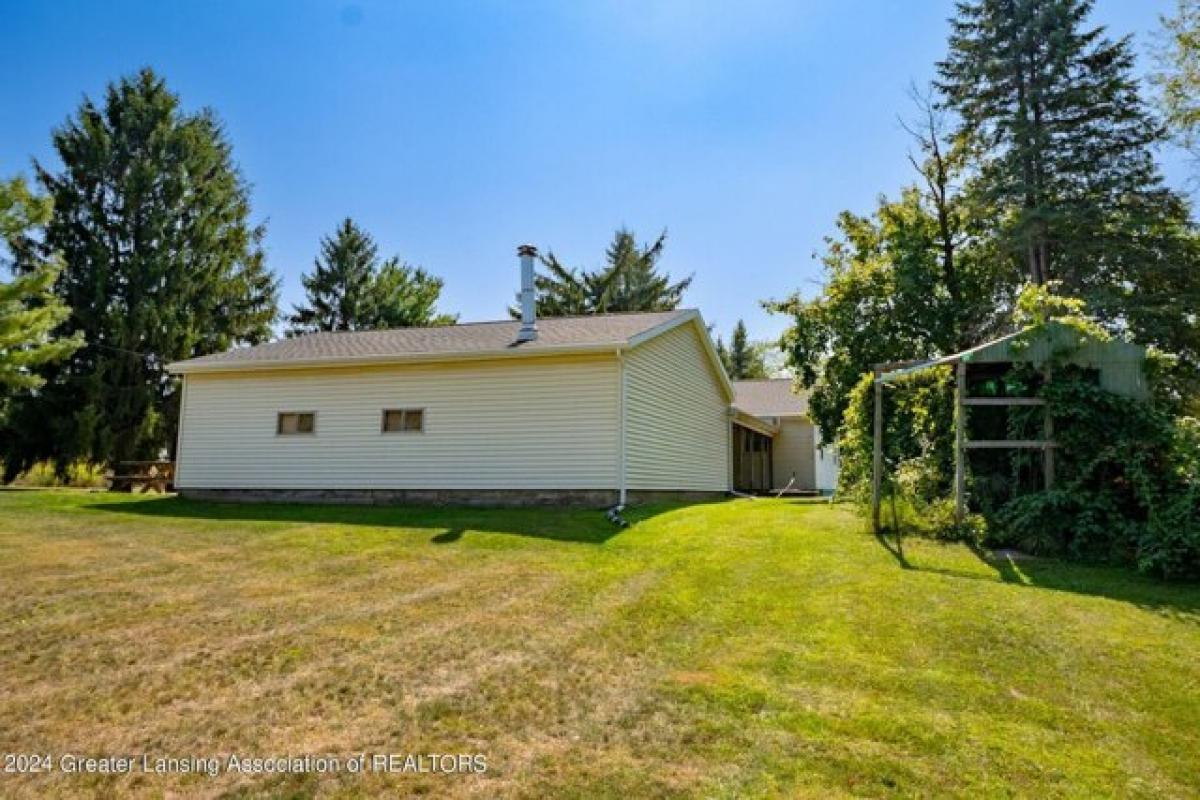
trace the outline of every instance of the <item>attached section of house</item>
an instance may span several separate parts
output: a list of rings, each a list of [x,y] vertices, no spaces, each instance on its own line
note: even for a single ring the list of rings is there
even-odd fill
[[[831,494],[836,487],[837,473],[836,455],[831,448],[822,447],[818,431],[808,416],[807,395],[795,393],[791,378],[735,381],[732,473],[735,490],[748,493],[782,492]]]

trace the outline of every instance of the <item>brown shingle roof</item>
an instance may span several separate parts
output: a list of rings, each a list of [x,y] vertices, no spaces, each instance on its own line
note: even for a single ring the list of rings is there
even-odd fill
[[[743,380],[733,382],[735,393],[734,407],[756,416],[808,415],[808,392],[798,394],[793,391],[793,381],[789,378],[781,379]]]
[[[660,326],[696,313],[690,309],[677,311],[546,318],[538,320],[539,334],[537,340],[518,344],[515,339],[521,323],[517,321],[484,322],[435,327],[310,334],[177,362],[168,366],[172,372],[185,372],[193,369],[270,367],[292,363],[374,361],[425,357],[533,354],[561,349],[584,349],[626,345],[633,338]]]

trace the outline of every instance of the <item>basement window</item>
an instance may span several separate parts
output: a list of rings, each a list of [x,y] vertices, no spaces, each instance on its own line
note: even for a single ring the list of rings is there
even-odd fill
[[[280,412],[277,417],[277,435],[302,435],[315,433],[315,412]]]
[[[390,409],[383,411],[381,431],[385,433],[410,433],[423,432],[424,413],[423,409]]]

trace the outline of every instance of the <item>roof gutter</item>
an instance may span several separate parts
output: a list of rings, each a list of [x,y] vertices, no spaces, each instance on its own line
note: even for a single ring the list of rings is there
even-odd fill
[[[779,432],[780,426],[760,417],[748,413],[734,407],[731,419],[736,424],[763,434],[769,436],[773,437]]]

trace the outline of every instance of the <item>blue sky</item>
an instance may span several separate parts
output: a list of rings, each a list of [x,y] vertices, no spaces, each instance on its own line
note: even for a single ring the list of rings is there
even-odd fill
[[[624,224],[646,239],[669,229],[664,266],[673,274],[696,274],[686,300],[724,333],[742,316],[756,339],[779,334],[787,321],[761,312],[758,300],[818,288],[821,272],[814,255],[840,209],[869,210],[877,197],[910,181],[906,136],[897,124],[910,82],[928,82],[945,47],[950,0],[739,2],[356,2],[45,2],[0,0],[0,176],[29,171],[31,157],[54,164],[49,132],[74,110],[85,93],[97,98],[108,80],[148,64],[163,74],[188,108],[212,106],[224,121],[238,162],[253,187],[254,219],[268,221],[268,264],[283,277],[284,308],[302,297],[299,274],[309,268],[320,238],[348,214],[369,229],[385,252],[426,267],[446,279],[443,307],[467,320],[501,318],[517,286],[516,244],[529,241],[575,265],[597,265],[614,228]],[[1135,33],[1138,52],[1146,55],[1159,14],[1171,10],[1173,0],[1099,0],[1095,16],[1116,34]],[[1165,152],[1167,178],[1178,187],[1188,182],[1185,159]]]

